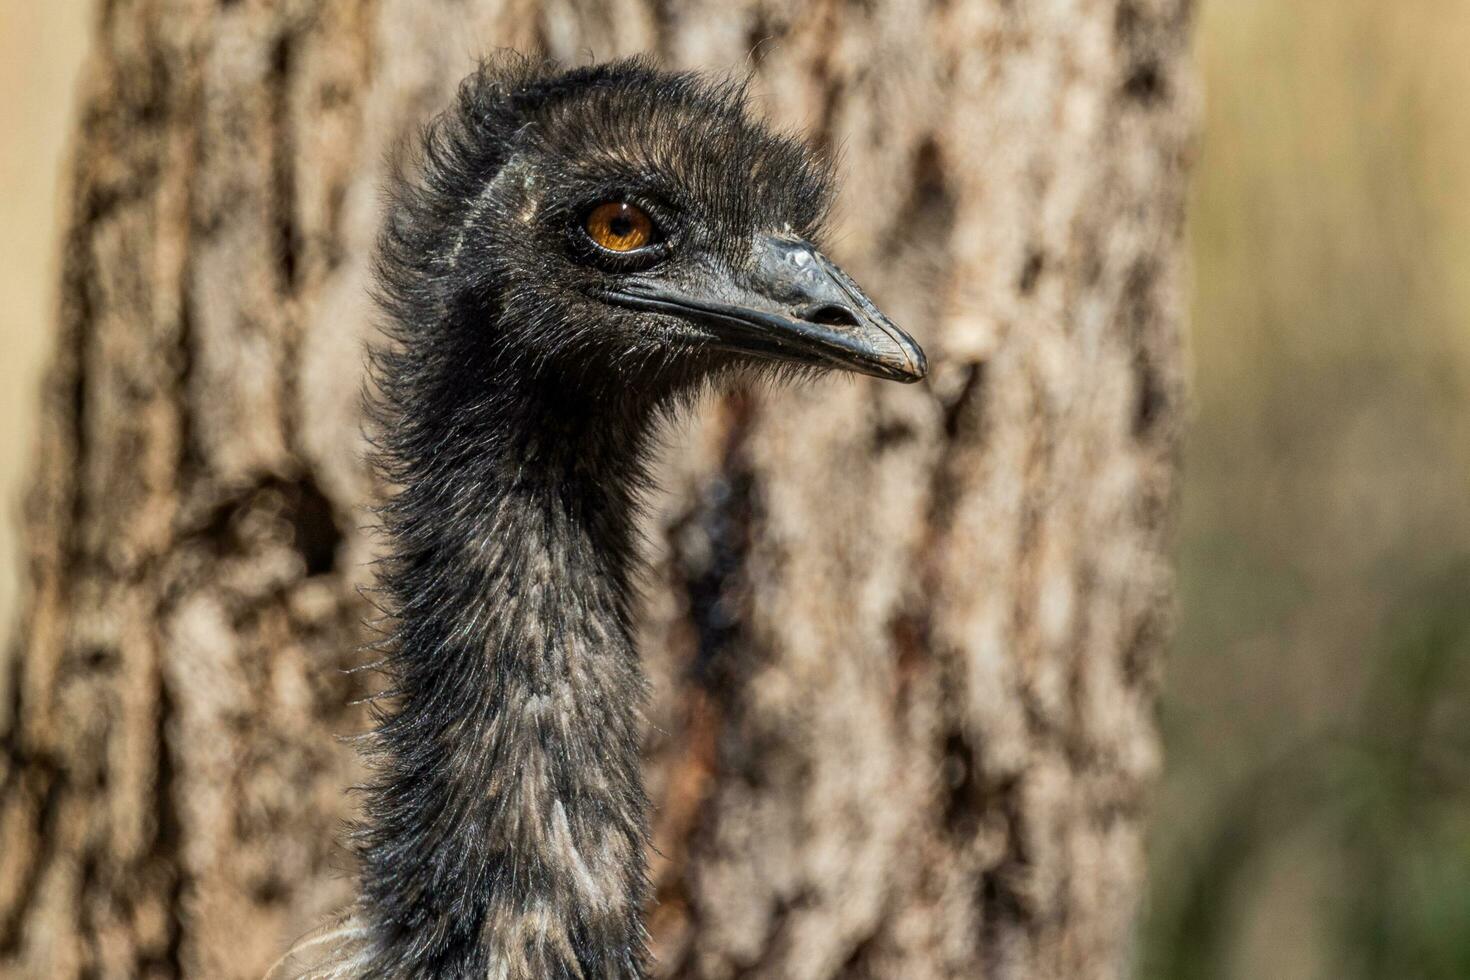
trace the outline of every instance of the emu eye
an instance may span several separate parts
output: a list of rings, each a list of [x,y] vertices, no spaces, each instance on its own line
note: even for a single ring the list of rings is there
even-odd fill
[[[587,215],[584,221],[584,229],[589,238],[600,247],[613,252],[630,252],[644,247],[654,241],[654,226],[648,215],[637,206],[623,202],[604,202],[594,207]]]

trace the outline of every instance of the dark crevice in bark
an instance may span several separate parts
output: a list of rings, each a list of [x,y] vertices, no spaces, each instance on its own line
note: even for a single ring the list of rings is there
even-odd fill
[[[296,205],[296,185],[295,162],[296,143],[290,100],[295,35],[286,31],[276,41],[271,52],[270,69],[267,82],[271,107],[272,200],[271,209],[275,224],[275,248],[280,274],[280,291],[288,297],[297,289],[299,257],[301,242],[295,219]]]
[[[174,383],[174,396],[179,427],[176,468],[181,484],[181,496],[186,494],[197,476],[203,472],[205,465],[202,447],[194,413],[190,404],[190,379],[194,377],[195,346],[197,342],[197,335],[189,268],[186,262],[180,276],[179,291],[179,319],[175,357],[178,365]]]
[[[1045,267],[1045,254],[1040,248],[1034,248],[1028,253],[1017,283],[1017,290],[1023,297],[1032,294],[1038,284]]]
[[[901,717],[907,714],[916,678],[931,664],[931,619],[926,610],[914,608],[901,610],[894,614],[888,624],[889,641],[894,652],[895,674],[897,689],[894,701],[896,714]]]
[[[299,443],[301,419],[299,364],[303,324],[293,301],[301,287],[304,238],[297,222],[297,186],[296,157],[298,139],[292,114],[291,95],[297,58],[295,48],[298,38],[291,27],[283,27],[273,44],[267,86],[271,104],[270,175],[269,200],[270,218],[274,226],[274,249],[278,275],[276,286],[281,322],[281,352],[277,361],[282,431],[289,451],[296,460],[303,457]]]
[[[873,425],[870,446],[875,456],[912,441],[918,437],[918,431],[907,421],[879,417]]]
[[[892,211],[893,224],[886,248],[896,256],[906,249],[926,247],[943,252],[947,245],[954,221],[955,203],[950,176],[947,171],[940,146],[933,135],[929,134],[920,140],[913,151],[909,191],[905,203]]]
[[[873,964],[879,941],[879,934],[875,933],[865,937],[857,943],[837,974],[846,980],[878,980],[878,975]]]
[[[681,850],[661,855],[671,863],[660,871],[649,919],[650,931],[656,941],[698,921],[699,910],[686,885],[689,859],[711,832],[704,819],[709,793],[721,769],[720,744],[734,694],[739,689],[740,661],[745,599],[743,579],[754,517],[754,478],[745,450],[755,419],[754,401],[747,391],[730,394],[725,405],[731,417],[725,432],[721,467],[702,490],[694,505],[668,531],[675,588],[682,593],[696,644],[687,671],[688,691],[682,729],[681,750],[671,765],[671,793],[682,798],[668,798],[658,812],[673,811],[676,827],[655,827],[656,836],[668,835]],[[682,975],[685,964],[677,960],[666,966],[674,976]]]
[[[982,872],[978,884],[978,905],[981,917],[981,953],[984,964],[984,976],[1003,976],[1007,953],[1014,949],[1014,933],[1030,931],[1037,925],[1034,912],[1026,899],[1025,889],[1032,872],[1024,841],[1024,816],[1022,803],[1019,797],[1020,779],[1014,776],[981,791],[985,811],[1000,814],[1004,822],[1005,848],[1001,859]]]
[[[329,574],[335,570],[338,550],[344,540],[344,533],[335,516],[332,503],[314,480],[303,477],[288,485],[286,511],[293,527],[295,548],[303,558],[306,577]]]
[[[256,552],[263,543],[255,537],[261,532],[246,532],[252,516],[263,512],[282,523],[286,530],[288,544],[299,554],[303,562],[305,577],[330,574],[336,570],[338,551],[347,535],[332,502],[317,482],[307,474],[301,474],[292,479],[270,476],[235,489],[192,522],[181,527],[178,534],[180,546],[190,540],[201,542],[215,559]]]
[[[987,366],[984,362],[978,362],[966,367],[964,380],[957,395],[944,404],[943,428],[947,440],[952,443],[958,440],[962,433],[977,430],[981,427],[980,412],[975,406],[983,392]]]
[[[100,975],[98,941],[101,924],[96,913],[99,902],[98,892],[107,892],[105,885],[98,880],[102,878],[99,856],[94,848],[87,848],[79,857],[80,872],[78,876],[80,883],[78,891],[83,898],[78,911],[83,950],[82,977]],[[114,895],[107,893],[107,910],[121,916],[122,910]]]
[[[897,271],[898,281],[910,288],[923,281],[927,319],[939,319],[938,298],[944,291],[942,284],[948,276],[953,259],[948,248],[955,218],[956,204],[953,175],[946,161],[940,136],[932,131],[923,131],[911,137],[907,192],[900,206],[885,208],[880,213],[887,217],[883,253],[885,268]],[[874,11],[864,9],[863,17],[871,17]],[[864,76],[859,75],[859,85],[863,84]]]
[[[166,869],[168,893],[166,906],[169,910],[166,945],[162,953],[162,963],[168,976],[180,977],[184,974],[182,957],[183,927],[178,917],[184,907],[185,882],[180,850],[183,844],[183,830],[179,817],[178,802],[175,798],[175,763],[169,740],[169,731],[176,713],[172,691],[161,672],[156,681],[158,693],[158,714],[155,735],[158,757],[155,792],[155,828],[150,857]]]
[[[1135,439],[1146,440],[1151,436],[1160,420],[1172,416],[1172,399],[1162,372],[1155,362],[1156,352],[1147,334],[1157,302],[1153,294],[1157,275],[1156,267],[1149,259],[1138,259],[1128,273],[1120,303],[1119,315],[1124,323],[1123,335],[1131,347],[1135,389],[1132,429]]]
[[[1125,95],[1130,98],[1143,103],[1154,103],[1166,97],[1165,84],[1158,62],[1146,61],[1133,67],[1127,76],[1123,88]]]
[[[906,601],[890,615],[887,632],[894,659],[896,718],[906,718],[917,678],[933,664],[932,605],[923,599],[938,579],[936,563],[953,504],[954,475],[950,461],[960,430],[960,419],[976,411],[973,406],[983,387],[985,364],[977,363],[967,366],[958,394],[943,407],[942,430],[944,437],[940,456],[931,471],[924,531],[913,558],[916,587]],[[904,205],[896,211],[892,236],[896,267],[929,283],[924,319],[937,322],[944,315],[938,298],[944,294],[952,263],[949,248],[957,206],[952,178],[935,134],[922,135],[913,148],[910,172],[910,189]],[[894,421],[875,409],[871,445],[875,455],[905,442],[933,435],[919,432],[908,421]]]
[[[69,349],[61,355],[60,361],[71,373],[67,381],[66,420],[71,438],[71,451],[79,469],[88,454],[88,436],[87,429],[89,378],[87,370],[86,353],[95,318],[92,291],[94,280],[85,239],[92,229],[84,225],[73,232],[67,267],[71,272],[64,281],[65,294],[74,298],[75,308],[71,310],[66,334],[61,340]],[[79,566],[82,560],[82,535],[87,509],[87,491],[81,472],[74,472],[68,482],[71,498],[60,544],[67,572]]]
[[[18,778],[19,771],[13,763],[20,750],[19,744],[23,706],[22,687],[24,672],[24,643],[18,639],[7,644],[4,667],[7,677],[5,712],[0,730],[0,753],[12,761],[0,771],[0,800],[7,799],[13,782]]]
[[[743,578],[754,510],[753,492],[754,480],[744,449],[754,420],[754,404],[748,392],[731,395],[728,404],[732,418],[726,434],[722,468],[704,488],[695,511],[674,531],[675,561],[697,638],[696,654],[690,670],[700,683],[716,691],[728,680],[723,665],[724,655],[738,647],[743,616]]]
[[[932,556],[950,525],[955,505],[959,474],[955,472],[954,454],[957,445],[971,443],[984,435],[984,395],[988,366],[984,361],[967,365],[958,392],[942,403],[943,452],[933,468],[930,488],[924,554]]]
[[[967,841],[973,838],[977,828],[980,814],[975,810],[979,798],[975,754],[964,734],[958,731],[951,731],[945,739],[941,756],[940,772],[946,789],[942,809],[942,822],[947,832],[957,840]]]
[[[718,475],[705,487],[699,509],[692,517],[692,526],[685,533],[699,536],[698,550],[702,553],[696,565],[685,565],[684,586],[689,605],[689,614],[697,636],[696,652],[691,669],[697,679],[707,684],[717,680],[720,657],[737,642],[740,632],[739,586],[748,536],[751,484],[750,473],[737,466]],[[680,557],[688,561],[691,552],[684,550]]]
[[[1136,0],[1125,0],[1118,6],[1114,20],[1114,35],[1121,52],[1123,71],[1122,93],[1125,99],[1144,109],[1154,109],[1168,102],[1172,94],[1166,60],[1175,61],[1178,40],[1187,35],[1186,26],[1191,16],[1192,3],[1181,2],[1165,7],[1154,5],[1146,12]]]
[[[840,82],[829,77],[823,91],[823,101],[819,111],[819,121],[811,140],[812,145],[825,155],[832,155],[836,149],[834,132],[838,110],[844,98],[844,85]]]

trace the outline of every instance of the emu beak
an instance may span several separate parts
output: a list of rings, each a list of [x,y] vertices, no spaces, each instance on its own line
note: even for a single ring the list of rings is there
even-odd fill
[[[607,298],[627,307],[678,316],[709,330],[711,342],[726,350],[800,363],[829,366],[906,383],[918,382],[927,375],[927,362],[921,347],[882,313],[849,276],[807,242],[763,236],[756,239],[754,265],[746,274],[714,276],[692,288],[670,288],[661,283],[633,281]]]

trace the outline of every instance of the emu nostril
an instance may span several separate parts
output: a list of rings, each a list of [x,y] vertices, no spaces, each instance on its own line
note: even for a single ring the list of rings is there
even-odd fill
[[[858,326],[859,322],[855,314],[847,308],[833,304],[825,304],[804,312],[801,318],[808,321],[825,325],[838,326]]]

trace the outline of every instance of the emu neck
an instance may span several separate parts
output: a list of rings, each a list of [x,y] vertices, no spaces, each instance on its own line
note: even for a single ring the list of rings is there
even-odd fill
[[[365,908],[375,921],[384,976],[530,978],[641,978],[646,803],[639,769],[638,724],[644,684],[630,636],[627,611],[631,507],[641,421],[507,388],[469,411],[444,413],[443,431],[418,431],[404,461],[404,489],[388,510],[396,552],[383,582],[397,606],[399,625],[389,664],[398,704],[380,727],[384,774],[370,796],[363,885]]]

